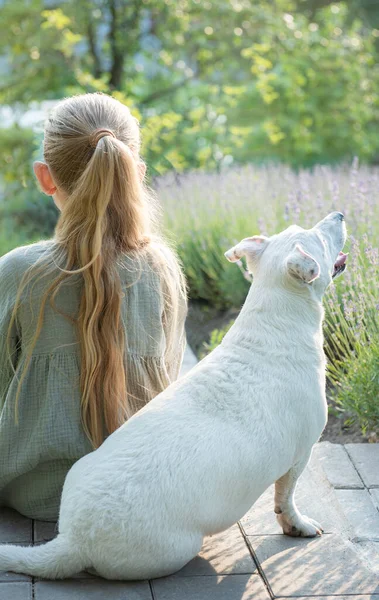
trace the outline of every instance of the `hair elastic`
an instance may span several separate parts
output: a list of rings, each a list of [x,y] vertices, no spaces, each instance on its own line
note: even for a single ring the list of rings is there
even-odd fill
[[[89,142],[91,147],[96,148],[99,141],[102,137],[109,136],[116,138],[116,136],[112,130],[104,128],[99,128],[92,132],[89,138]]]

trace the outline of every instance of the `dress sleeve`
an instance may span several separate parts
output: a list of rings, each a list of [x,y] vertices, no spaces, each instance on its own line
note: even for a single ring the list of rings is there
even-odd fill
[[[15,274],[16,264],[12,259],[12,252],[0,258],[0,409],[3,407],[7,391],[17,365],[21,339],[21,334],[19,324],[17,318],[13,323],[10,335],[9,346],[7,343],[7,338],[9,326],[17,292],[17,287]]]

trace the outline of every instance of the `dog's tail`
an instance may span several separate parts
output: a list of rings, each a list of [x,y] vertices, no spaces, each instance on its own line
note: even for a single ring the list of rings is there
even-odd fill
[[[24,547],[13,545],[4,544],[0,545],[0,571],[10,571],[50,579],[58,579],[65,578],[82,570],[87,566],[85,559],[70,541],[67,536],[63,534],[59,534],[55,539],[43,545]]]

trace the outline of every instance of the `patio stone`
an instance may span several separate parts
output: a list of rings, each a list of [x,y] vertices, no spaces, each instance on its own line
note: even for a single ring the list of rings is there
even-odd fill
[[[370,488],[375,487],[379,487],[379,444],[361,443],[352,443],[344,445],[366,486]]]
[[[43,521],[33,521],[34,531],[34,542],[48,541],[56,537],[58,533],[58,528],[57,523],[53,522]]]
[[[242,574],[236,575],[197,577],[171,577],[156,579],[151,582],[155,600],[271,600],[268,592],[261,579],[258,575]]]
[[[29,545],[32,541],[32,521],[29,519],[21,515],[17,512],[11,509],[2,507],[0,510],[0,543],[9,543],[22,542]]]
[[[329,481],[334,488],[351,488],[364,489],[364,484],[353,464],[345,447],[339,444],[333,444],[329,442],[323,442],[315,445],[313,453],[319,461]]]
[[[13,582],[15,583],[0,583],[0,600],[32,600],[32,585],[28,583]]]
[[[375,488],[373,488],[369,490],[372,500],[378,511],[379,511],[379,489]]]
[[[354,544],[354,545],[363,561],[365,561],[369,568],[373,570],[379,576],[379,542],[367,541],[361,541]]]
[[[320,599],[320,597],[316,596],[311,596],[297,597],[296,600],[317,600],[315,599],[321,600],[372,600],[379,599],[379,596],[375,595],[349,595],[343,596],[337,595],[335,596],[324,596]]]
[[[34,586],[34,600],[139,600],[152,600],[152,597],[148,581],[134,582],[128,582],[110,581],[99,578],[95,580],[79,580],[47,581],[38,581]],[[6,600],[14,600],[10,598]]]
[[[368,490],[346,489],[340,489],[335,491],[339,502],[353,530],[356,541],[361,540],[368,540],[379,541],[379,513],[375,506],[371,495]]]
[[[172,576],[176,577],[200,576],[211,575],[216,575],[244,573],[254,573],[257,569],[246,543],[238,526],[236,525],[231,528],[223,532],[205,539],[201,550],[199,554],[179,571]]]
[[[360,558],[352,543],[344,540],[336,534],[324,535],[320,537],[307,539],[303,538],[291,538],[287,536],[276,536],[248,537],[251,543],[255,553],[275,596],[289,597],[308,596],[316,596],[362,594],[379,594],[379,577],[372,572]]]

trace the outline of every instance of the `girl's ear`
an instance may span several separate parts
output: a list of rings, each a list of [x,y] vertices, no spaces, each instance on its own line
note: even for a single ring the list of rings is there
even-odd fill
[[[263,252],[267,246],[269,242],[269,238],[265,236],[254,236],[247,238],[243,239],[240,243],[230,249],[225,253],[225,257],[231,262],[235,262],[239,260],[243,256],[254,260],[260,256]]]
[[[53,195],[57,189],[55,184],[53,180],[48,167],[46,163],[39,161],[33,162],[33,168],[34,172],[39,184],[42,191],[43,192],[48,195]]]

